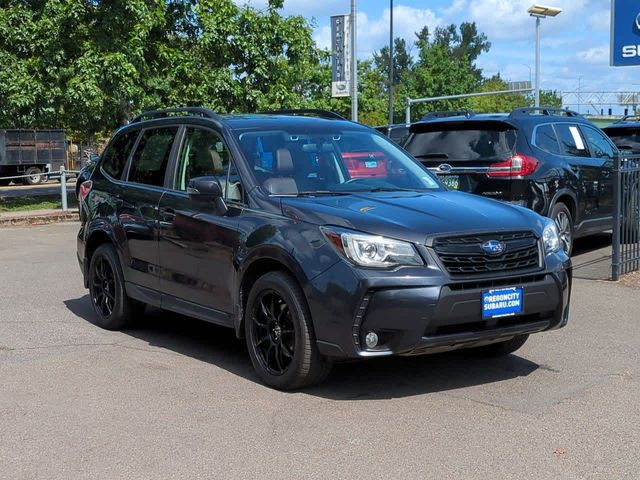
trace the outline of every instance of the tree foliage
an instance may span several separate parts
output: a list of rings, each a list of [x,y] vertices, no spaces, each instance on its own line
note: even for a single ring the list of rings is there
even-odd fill
[[[331,98],[330,52],[319,49],[312,39],[312,25],[301,16],[283,16],[283,0],[270,0],[266,8],[258,9],[229,0],[0,0],[0,128],[33,127],[63,127],[80,140],[108,133],[142,110],[172,106],[201,105],[223,112],[249,112],[281,108],[328,108],[348,117],[351,106],[351,98]],[[413,45],[402,39],[394,39],[394,80],[396,121],[403,120],[406,99],[501,89],[504,83],[500,78],[484,79],[475,61],[491,47],[488,38],[472,23],[436,28],[432,33],[426,27],[417,33]],[[387,122],[389,49],[385,47],[370,59],[358,62],[360,121],[370,124],[382,124]],[[414,108],[416,118],[429,110],[474,107],[481,111],[503,110],[527,98],[519,97],[479,101],[448,101],[419,105]]]

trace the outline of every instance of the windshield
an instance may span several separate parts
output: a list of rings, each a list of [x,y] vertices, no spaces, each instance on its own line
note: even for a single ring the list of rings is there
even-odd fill
[[[416,133],[410,138],[405,146],[406,150],[421,160],[428,159],[474,161],[472,160],[500,161],[511,157],[514,153],[516,141],[516,131],[512,129],[501,129],[487,128],[485,129],[449,129]]]
[[[438,181],[416,161],[384,137],[374,132],[346,130],[329,130],[325,127],[314,131],[307,128],[303,130],[252,131],[239,133],[238,138],[241,148],[253,171],[258,182],[272,195],[333,194],[377,191],[430,190],[442,188]]]

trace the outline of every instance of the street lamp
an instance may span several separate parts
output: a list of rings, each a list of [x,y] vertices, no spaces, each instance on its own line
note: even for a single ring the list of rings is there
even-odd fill
[[[562,9],[557,7],[553,7],[535,4],[528,9],[529,16],[536,18],[536,74],[535,97],[535,107],[540,107],[540,19],[548,17],[554,17],[561,13]]]
[[[389,58],[389,121],[388,119],[390,125],[394,123],[393,120],[393,110],[394,106],[393,91],[394,87],[393,83],[394,73],[394,54],[393,11],[393,0],[390,0],[390,23]]]

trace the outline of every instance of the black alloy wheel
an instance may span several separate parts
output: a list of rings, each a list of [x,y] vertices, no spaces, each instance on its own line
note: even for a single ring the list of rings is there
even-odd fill
[[[332,365],[329,359],[321,355],[318,349],[310,313],[306,298],[296,280],[284,271],[271,271],[258,278],[251,288],[247,300],[244,318],[244,327],[247,346],[251,361],[258,376],[269,386],[283,390],[293,390],[319,383],[325,379],[329,373]]]
[[[91,257],[88,275],[88,282],[91,301],[97,318],[96,325],[109,330],[118,330],[124,328],[132,321],[144,313],[145,304],[128,297],[125,288],[125,284],[118,254],[112,244],[103,244],[98,247]]]
[[[274,291],[268,290],[263,293],[256,305],[252,316],[253,320],[253,330],[252,341],[259,360],[267,371],[273,375],[283,375],[291,364],[295,349],[295,328],[293,324],[290,308],[282,297]]]
[[[105,257],[101,256],[96,260],[94,274],[91,280],[91,296],[95,307],[99,314],[104,317],[110,317],[113,313],[115,306],[116,298],[115,275],[112,267]]]

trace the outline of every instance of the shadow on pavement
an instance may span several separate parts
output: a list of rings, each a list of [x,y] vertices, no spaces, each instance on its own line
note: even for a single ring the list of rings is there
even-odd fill
[[[591,280],[609,280],[611,276],[611,261],[612,251],[611,244],[613,235],[609,232],[594,235],[575,240],[572,258],[574,273],[574,277]]]
[[[392,357],[336,364],[327,380],[321,385],[307,389],[303,393],[335,400],[376,400],[425,394],[508,380],[528,375],[538,369],[539,365],[516,355],[495,359],[479,358],[467,352],[461,351],[448,353],[411,357]],[[153,308],[148,308],[144,318],[140,319],[134,327],[121,333],[146,342],[151,346],[165,349],[209,363],[253,382],[259,381],[254,372],[243,340],[237,339],[233,330]],[[66,307],[75,315],[93,324],[94,315],[88,295],[65,302]]]

